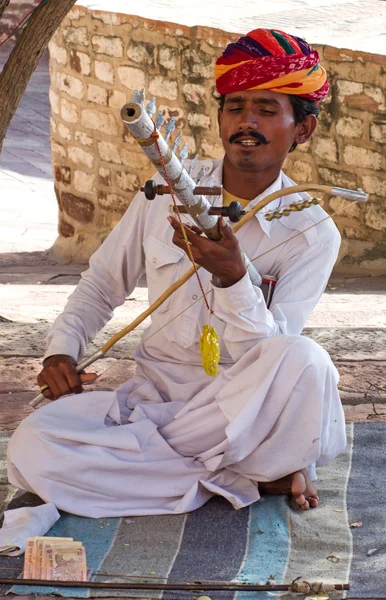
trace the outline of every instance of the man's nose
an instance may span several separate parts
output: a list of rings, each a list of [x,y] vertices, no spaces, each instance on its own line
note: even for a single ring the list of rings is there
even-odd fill
[[[241,115],[241,119],[239,123],[239,129],[241,130],[249,128],[251,129],[258,130],[259,126],[259,117],[256,111],[249,109],[245,109]]]

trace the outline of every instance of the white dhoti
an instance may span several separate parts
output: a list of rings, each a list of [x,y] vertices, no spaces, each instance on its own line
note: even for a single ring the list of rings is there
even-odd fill
[[[90,392],[63,398],[40,409],[24,420],[12,437],[9,447],[9,479],[12,484],[37,494],[47,502],[53,502],[60,509],[83,516],[96,517],[178,513],[190,511],[202,506],[213,494],[221,494],[237,509],[259,500],[258,482],[272,481],[304,468],[313,472],[314,466],[324,465],[344,450],[346,441],[343,412],[337,389],[338,374],[327,353],[307,337],[282,335],[260,341],[238,361],[208,383],[209,378],[191,398],[172,398],[164,403],[153,380],[141,372],[118,392]],[[180,381],[187,377],[186,365],[170,364],[163,366],[177,373]],[[192,365],[190,372],[193,381],[200,368]],[[160,402],[153,402],[157,394]]]

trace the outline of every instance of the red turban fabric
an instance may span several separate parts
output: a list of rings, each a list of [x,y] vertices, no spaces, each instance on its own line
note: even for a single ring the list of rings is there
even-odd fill
[[[258,89],[267,89],[275,92],[294,95],[311,100],[317,104],[326,97],[329,87],[326,71],[320,64],[320,59],[317,51],[313,50],[305,40],[277,30],[257,29],[227,46],[223,54],[216,62],[215,71],[216,87],[219,94],[224,95],[234,92]]]

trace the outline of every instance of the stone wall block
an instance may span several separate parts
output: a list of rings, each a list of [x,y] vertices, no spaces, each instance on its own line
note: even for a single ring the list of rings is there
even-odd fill
[[[362,184],[364,191],[370,194],[374,194],[378,196],[382,197],[386,199],[386,179],[384,179],[370,175],[366,175],[362,177]]]
[[[177,67],[177,53],[176,49],[165,45],[163,45],[158,48],[158,62],[160,66],[170,71],[175,71]]]
[[[81,79],[64,73],[58,73],[57,82],[58,88],[63,91],[70,96],[77,99],[82,99],[84,94],[84,85]]]
[[[385,102],[385,95],[383,90],[379,87],[375,86],[365,85],[364,87],[364,91],[367,96],[372,99],[377,103],[377,107],[375,110],[381,111],[385,111],[386,107]]]
[[[206,89],[204,86],[197,84],[187,83],[183,85],[183,94],[187,102],[190,102],[196,105],[200,105],[205,101],[206,95]]]
[[[87,101],[98,104],[102,105],[107,106],[108,102],[108,92],[106,89],[94,84],[88,84],[87,89]]]
[[[104,191],[100,191],[98,198],[98,206],[102,209],[109,211],[118,211],[122,213],[126,210],[130,202],[127,197],[123,197],[115,193],[109,193]],[[106,225],[109,224],[107,220]]]
[[[166,123],[169,121],[171,117],[175,117],[176,130],[183,129],[186,123],[185,118],[185,114],[183,109],[179,107],[168,106],[161,104],[158,106],[158,110],[161,110]],[[178,135],[178,130],[177,133]]]
[[[108,62],[95,60],[94,63],[94,69],[96,78],[104,82],[109,83],[114,83],[114,68],[112,64]]]
[[[64,48],[56,44],[55,42],[51,41],[49,45],[49,51],[50,59],[54,59],[57,63],[63,65],[64,67],[67,63],[68,59],[67,50]]]
[[[204,139],[201,143],[201,146],[203,157],[207,157],[217,159],[217,158],[221,158],[224,154],[224,150],[222,145],[218,143],[213,143],[208,141]]]
[[[127,101],[127,97],[125,93],[116,90],[112,90],[109,92],[108,103],[109,107],[114,108],[120,109],[125,105]]]
[[[352,81],[346,80],[341,80],[337,82],[338,97],[342,102],[347,97],[363,93],[363,84]]]
[[[142,150],[140,149],[136,152],[130,151],[122,147],[121,153],[122,163],[131,169],[145,171],[150,168],[154,169],[150,161]]]
[[[120,155],[120,151],[116,145],[112,143],[108,142],[98,142],[98,150],[101,160],[117,164],[121,164],[122,163]]]
[[[380,231],[386,231],[386,214],[384,202],[382,204],[374,203],[369,203],[366,208],[366,212],[365,221],[368,226],[373,229]]]
[[[315,154],[320,158],[326,160],[330,162],[338,162],[337,146],[335,141],[330,138],[323,138],[321,137],[316,139],[314,150]]]
[[[317,169],[323,183],[330,185],[347,188],[352,189],[350,188],[357,189],[357,180],[356,175],[348,172],[344,172],[342,169],[337,170],[326,168],[327,167],[318,166]]]
[[[154,66],[154,45],[149,43],[145,43],[137,42],[132,41],[128,47],[127,53],[127,57],[134,62],[138,63],[144,66]]]
[[[76,146],[70,146],[68,149],[68,155],[71,161],[77,164],[82,164],[86,166],[91,169],[93,167],[94,159],[94,155]]]
[[[189,113],[188,116],[188,122],[190,127],[195,128],[200,128],[205,130],[208,131],[211,129],[211,124],[210,119],[207,115],[196,113]]]
[[[91,72],[91,59],[86,53],[75,50],[70,50],[70,66],[72,70],[76,71],[76,72],[85,76],[89,76]]]
[[[346,116],[339,119],[336,125],[336,130],[339,135],[343,137],[354,138],[361,138],[363,135],[363,120],[347,116]]]
[[[140,185],[139,177],[135,174],[123,171],[116,171],[116,181],[119,188],[124,191],[137,191]]]
[[[79,170],[75,170],[73,177],[73,181],[75,190],[81,193],[86,194],[90,194],[90,195],[95,193],[95,175],[91,174]]]
[[[167,78],[160,76],[156,76],[150,81],[149,88],[149,93],[153,96],[162,98],[166,98],[170,100],[177,100],[178,96],[178,88],[177,81]]]
[[[71,171],[70,167],[63,165],[55,165],[54,169],[54,173],[55,179],[57,182],[62,183],[65,185],[70,185],[71,183]]]
[[[99,174],[99,181],[103,186],[110,187],[111,185],[111,170],[104,167],[100,167],[98,172]]]
[[[51,147],[52,154],[56,154],[62,158],[66,158],[67,154],[65,147],[61,144],[58,143],[52,140]]]
[[[76,105],[72,102],[68,101],[63,97],[60,101],[60,113],[64,121],[71,123],[76,123],[78,120],[78,109]]]
[[[146,87],[145,82],[145,75],[143,71],[137,68],[130,67],[126,66],[118,67],[118,75],[121,82],[124,86],[132,90],[141,89]]]
[[[214,62],[213,57],[197,49],[187,49],[182,54],[182,61],[181,68],[182,74],[192,82],[199,83],[204,80],[213,78],[213,64]]]
[[[382,154],[368,149],[356,146],[351,145],[347,145],[344,149],[343,157],[346,164],[353,167],[365,168],[375,170],[380,170],[382,166]]]
[[[375,122],[371,124],[370,135],[371,139],[377,143],[386,144],[386,119],[385,122],[378,122],[380,123]]]
[[[98,130],[106,134],[111,135],[117,135],[118,131],[116,119],[113,115],[100,112],[100,111],[89,109],[83,109],[81,115],[81,124],[85,127],[94,130]]]
[[[98,54],[102,54],[116,58],[123,58],[123,42],[121,38],[114,36],[101,36],[93,35],[92,38],[92,44],[94,52]]]
[[[90,41],[89,36],[89,32],[87,27],[68,27],[64,29],[63,38],[67,45],[89,46]]]
[[[83,132],[79,131],[75,131],[74,138],[76,142],[78,142],[83,145],[88,147],[92,147],[93,145],[93,138]]]
[[[298,183],[309,182],[313,182],[313,167],[311,163],[306,161],[296,160],[293,165],[291,172],[291,177]]]
[[[335,197],[331,197],[329,201],[330,207],[334,212],[339,211],[344,209],[342,216],[359,219],[361,214],[361,211],[359,206],[346,199],[342,198],[338,196],[333,196]]]
[[[67,141],[71,139],[71,133],[70,129],[63,124],[64,123],[59,123],[58,126],[58,132],[59,134],[62,139]]]
[[[95,210],[93,202],[85,198],[77,196],[71,193],[67,192],[62,192],[60,197],[60,201],[62,209],[72,218],[82,223],[90,223],[93,219]]]
[[[50,88],[49,92],[49,96],[52,113],[59,114],[59,98],[58,93],[54,92],[52,88]]]
[[[58,227],[60,235],[65,238],[73,237],[75,233],[75,228],[69,223],[62,218],[59,222],[59,227]]]

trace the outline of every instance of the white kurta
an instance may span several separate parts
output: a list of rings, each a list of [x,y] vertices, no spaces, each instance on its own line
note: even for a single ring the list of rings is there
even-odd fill
[[[306,467],[314,475],[314,465],[326,464],[345,448],[344,416],[337,390],[338,374],[326,352],[310,339],[300,336],[306,320],[324,290],[337,255],[340,237],[331,220],[290,239],[326,215],[318,205],[269,224],[260,213],[237,233],[242,247],[250,259],[263,254],[253,263],[259,272],[278,278],[270,310],[266,308],[261,289],[252,286],[247,276],[230,288],[214,288],[211,295],[215,317],[211,319],[221,338],[221,359],[217,378],[208,377],[202,369],[198,343],[202,326],[207,320],[207,311],[202,300],[194,277],[152,314],[152,322],[144,335],[144,340],[189,305],[187,310],[135,350],[137,375],[115,392],[93,392],[63,398],[38,410],[20,425],[9,445],[9,480],[15,485],[34,492],[67,512],[94,517],[186,512],[199,507],[214,494],[224,495],[237,509],[259,499],[258,481],[271,481]],[[50,331],[46,355],[68,354],[80,361],[88,343],[111,316],[113,310],[131,293],[146,267],[150,303],[191,266],[184,252],[172,244],[173,231],[166,218],[169,196],[149,202],[139,193],[118,225],[90,261],[90,266]],[[206,173],[215,185],[221,183],[222,161],[205,161]],[[294,184],[283,173],[261,196]],[[298,195],[280,198],[274,205],[282,207],[302,198]],[[210,274],[200,269],[204,289],[210,289]],[[285,239],[287,243],[265,254]],[[251,208],[261,197],[249,203]]]

